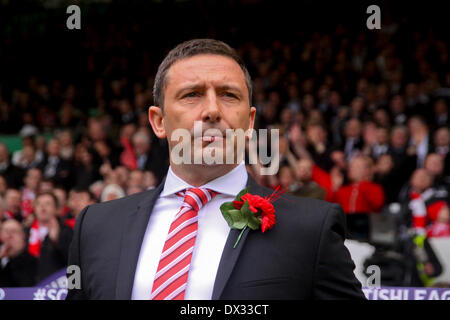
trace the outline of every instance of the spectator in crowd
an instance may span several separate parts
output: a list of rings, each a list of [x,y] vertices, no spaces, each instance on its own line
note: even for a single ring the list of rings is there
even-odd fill
[[[63,218],[65,224],[73,229],[75,225],[76,218],[81,211],[87,206],[92,204],[96,202],[95,196],[89,190],[83,189],[79,189],[75,188],[75,189],[70,190],[69,195],[67,202],[68,212]]]
[[[5,195],[8,188],[8,185],[6,179],[2,176],[0,174],[0,199],[4,199],[3,198]]]
[[[54,138],[47,143],[46,152],[44,156],[43,161],[38,165],[39,169],[43,172],[43,177],[48,179],[52,179],[55,183],[67,186],[71,184],[71,175],[72,169],[71,162],[63,159],[60,155],[60,144],[58,139]]]
[[[444,172],[446,176],[450,175],[450,151],[449,153],[450,147],[450,129],[447,127],[441,127],[435,131],[434,137],[433,142],[434,140],[434,153],[436,153],[440,155],[444,160]]]
[[[17,220],[11,219],[0,224],[0,239],[2,243],[0,247],[0,287],[30,287],[34,285],[36,281],[37,259],[28,253],[26,243],[25,233],[21,224]]]
[[[409,185],[407,189],[407,198],[405,198],[404,202],[408,203],[411,213],[412,218],[411,225],[417,233],[424,234],[426,233],[426,227],[431,223],[435,222],[438,214],[443,204],[448,203],[448,192],[444,189],[433,189],[433,176],[426,169],[420,168],[421,169],[416,169],[411,177]]]
[[[448,204],[444,203],[442,203],[440,209],[439,209],[436,221],[430,225],[427,229],[427,235],[429,238],[436,237],[450,237],[450,212]]]
[[[4,218],[7,219],[14,219],[20,222],[24,219],[22,212],[21,200],[22,196],[21,192],[19,190],[10,188],[12,189],[7,189],[5,196],[5,209],[3,213]]]
[[[73,233],[72,229],[59,220],[58,215],[58,204],[57,199],[53,193],[41,193],[36,196],[35,203],[35,219],[30,228],[27,228],[28,252],[34,257],[38,258],[37,273],[37,282],[67,266],[68,256],[68,252]]]
[[[168,155],[167,150],[158,146],[158,144],[153,142],[150,138],[148,134],[142,131],[137,131],[134,135],[132,139],[134,151],[136,155],[137,163],[137,169],[144,171],[151,171],[155,174],[159,181],[161,181],[168,167],[168,161],[167,163]]]
[[[431,153],[427,155],[425,160],[424,167],[433,177],[434,182],[434,186],[437,190],[441,187],[446,188],[449,192],[450,188],[450,177],[445,175],[444,170],[444,159],[439,155],[435,153]]]
[[[5,178],[8,186],[14,188],[18,188],[22,185],[22,181],[24,174],[23,170],[17,167],[11,163],[10,158],[10,154],[8,148],[5,144],[0,142],[0,175]]]
[[[75,165],[74,170],[75,174],[74,183],[75,188],[88,189],[91,184],[101,178],[99,171],[99,163],[96,162],[94,158],[94,153],[83,145],[79,144],[76,148],[75,153]]]
[[[312,180],[312,176],[314,163],[311,159],[299,159],[295,169],[295,176],[297,180],[297,187],[293,194],[303,197],[307,197],[325,200],[326,190],[320,186]]]
[[[22,199],[21,201],[22,213],[25,219],[31,216],[34,210],[32,202],[33,202],[35,198],[37,193],[39,193],[39,189],[42,177],[42,172],[37,168],[32,168],[27,170],[26,175],[24,179],[24,186],[22,190]]]
[[[351,160],[349,167],[348,176],[349,184],[341,186],[336,192],[334,196],[335,202],[339,203],[347,214],[360,213],[375,213],[381,210],[385,201],[385,196],[383,190],[380,185],[372,182],[373,172],[373,162],[370,157],[364,156],[358,156]]]
[[[415,150],[417,157],[417,167],[422,168],[424,164],[425,158],[428,153],[431,149],[431,145],[432,141],[430,141],[429,130],[425,120],[420,116],[412,116],[408,121],[408,125],[409,131],[411,135],[410,140],[410,144]]]
[[[125,196],[125,193],[123,189],[119,185],[115,184],[108,184],[110,185],[106,185],[102,193],[100,200],[102,202],[118,199]]]
[[[352,118],[347,121],[345,125],[344,136],[344,143],[342,147],[346,156],[347,161],[350,161],[354,156],[359,154],[363,148],[363,143],[361,135],[362,135],[362,126],[361,121],[357,118]]]
[[[56,187],[51,191],[55,195],[58,201],[58,216],[62,219],[66,218],[69,214],[71,210],[71,209],[68,205],[67,201],[68,199],[67,192],[64,188],[60,187]]]

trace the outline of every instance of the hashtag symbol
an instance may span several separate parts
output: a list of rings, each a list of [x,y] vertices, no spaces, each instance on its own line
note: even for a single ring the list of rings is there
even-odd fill
[[[37,290],[34,294],[34,299],[32,300],[45,300],[46,294],[46,290],[45,288],[41,288]]]

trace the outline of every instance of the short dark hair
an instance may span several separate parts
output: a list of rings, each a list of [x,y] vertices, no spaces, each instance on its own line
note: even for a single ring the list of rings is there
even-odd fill
[[[59,206],[59,202],[58,199],[55,195],[54,193],[50,192],[41,192],[36,195],[35,199],[36,201],[39,197],[43,196],[47,196],[46,195],[51,197],[53,200],[56,208],[60,207]]]
[[[250,75],[244,63],[235,50],[225,43],[221,41],[212,39],[193,39],[180,44],[170,51],[158,67],[158,70],[155,78],[153,90],[154,104],[163,108],[164,100],[164,89],[166,85],[166,78],[169,68],[177,61],[197,55],[204,54],[208,54],[219,55],[231,58],[238,63],[244,74],[249,96],[249,101],[251,104],[252,98],[252,84]]]

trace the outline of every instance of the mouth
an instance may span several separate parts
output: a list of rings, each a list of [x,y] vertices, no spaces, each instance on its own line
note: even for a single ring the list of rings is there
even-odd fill
[[[215,135],[217,136],[204,136],[202,137],[202,141],[211,143],[212,142],[216,141],[217,140],[223,140],[223,136],[219,135],[221,136]]]

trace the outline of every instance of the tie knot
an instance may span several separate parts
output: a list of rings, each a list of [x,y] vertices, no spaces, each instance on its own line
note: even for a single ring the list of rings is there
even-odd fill
[[[218,193],[210,189],[204,188],[189,188],[177,193],[177,195],[184,197],[184,201],[183,206],[188,206],[197,211],[198,211],[209,201],[215,197]]]

